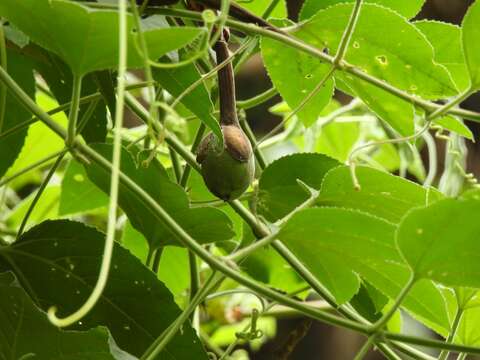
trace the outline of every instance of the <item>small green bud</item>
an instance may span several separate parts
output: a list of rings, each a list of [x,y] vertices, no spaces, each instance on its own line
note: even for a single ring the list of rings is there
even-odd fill
[[[221,127],[224,138],[224,145],[222,149],[217,138],[211,132],[202,140],[197,153],[197,160],[201,165],[201,171],[205,184],[212,193],[223,200],[232,200],[237,198],[244,193],[254,179],[255,165],[252,147],[248,139],[241,129],[234,125],[225,125]]]

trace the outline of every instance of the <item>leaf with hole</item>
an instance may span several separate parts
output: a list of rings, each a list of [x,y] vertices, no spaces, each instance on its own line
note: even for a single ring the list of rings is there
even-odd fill
[[[368,74],[409,93],[431,99],[436,99],[456,95],[458,92],[448,72],[445,68],[434,61],[434,53],[432,47],[420,31],[403,17],[392,11],[374,4],[363,4],[357,25],[353,33],[345,58],[348,63],[357,67]],[[321,48],[328,48],[331,54],[335,54],[353,8],[352,4],[339,4],[324,10],[320,11],[308,21],[301,23],[294,34],[314,46]],[[389,31],[378,31],[387,25]]]
[[[327,80],[314,96],[305,102],[307,97],[309,98],[318,85],[325,77],[329,71],[330,65],[318,63],[319,61],[309,56],[279,42],[268,38],[263,38],[261,44],[262,54],[263,60],[269,75],[275,87],[280,93],[291,109],[294,110],[304,104],[297,114],[305,126],[310,126],[316,122],[324,107],[328,105],[333,95],[334,84],[331,78]]]
[[[13,271],[22,285],[28,286],[35,303],[45,310],[53,305],[58,307],[58,316],[64,316],[70,314],[79,308],[90,294],[96,282],[103,255],[105,236],[95,229],[76,222],[60,220],[44,222],[24,234],[12,246],[0,248],[0,271]],[[85,330],[106,325],[120,348],[136,356],[140,356],[147,348],[180,314],[180,309],[176,306],[170,293],[154,274],[119,244],[115,243],[109,280],[103,293],[94,308],[76,324],[71,326],[67,330]],[[168,360],[179,359],[208,359],[190,324],[185,324],[182,331],[167,346],[161,357]]]

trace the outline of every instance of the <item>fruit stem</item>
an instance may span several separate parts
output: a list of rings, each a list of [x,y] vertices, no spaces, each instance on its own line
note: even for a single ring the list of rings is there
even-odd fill
[[[236,104],[235,83],[232,63],[229,63],[218,71],[219,92],[220,110],[220,125],[233,125],[239,127],[239,123],[236,110]],[[227,44],[222,35],[222,38],[216,42],[214,49],[217,57],[217,63],[221,63],[229,58],[229,52]]]

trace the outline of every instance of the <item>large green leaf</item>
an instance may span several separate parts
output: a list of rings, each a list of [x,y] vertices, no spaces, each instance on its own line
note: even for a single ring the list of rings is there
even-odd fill
[[[28,286],[37,304],[46,309],[53,305],[58,306],[60,316],[68,315],[79,308],[89,295],[96,281],[102,259],[105,240],[104,234],[77,222],[60,220],[45,222],[30,230],[11,246],[0,248],[0,271],[13,271],[24,286]],[[136,356],[140,356],[162,331],[166,329],[180,314],[180,309],[176,306],[170,293],[151,271],[145,267],[133,256],[119,245],[115,244],[113,254],[111,271],[107,285],[97,304],[78,324],[72,325],[69,329],[84,330],[100,326],[107,326],[118,345],[123,349]],[[161,355],[161,359],[206,359],[207,357],[191,327],[186,323],[183,328],[183,332],[179,332]]]
[[[177,97],[185,91],[188,87],[201,78],[201,76],[195,64],[191,63],[180,68],[168,69],[161,69],[157,68],[153,70],[153,76],[156,81],[174,97]],[[219,123],[213,115],[214,107],[208,91],[204,81],[182,98],[181,102],[221,139],[221,133]]]
[[[480,288],[480,270],[478,266],[478,254],[480,250],[478,239],[480,232],[480,224],[477,217],[480,212],[480,201],[474,200],[460,200],[446,199],[435,203],[429,207],[412,210],[403,220],[400,224],[397,235],[397,245],[417,277],[431,279],[449,286],[463,286]]]
[[[403,260],[395,245],[395,226],[381,219],[354,210],[331,208],[312,208],[300,212],[293,216],[281,230],[278,238],[287,245],[293,252],[322,282],[333,294],[342,294],[344,301],[356,293],[358,284],[353,281],[354,275],[358,274],[391,299],[395,299],[408,280],[410,272],[408,266]],[[403,303],[404,307],[439,332],[448,328],[448,318],[444,301],[440,292],[431,281],[421,281],[416,284]],[[345,280],[352,278],[350,283]]]
[[[320,204],[355,209],[363,211],[384,219],[393,223],[399,223],[407,211],[415,207],[424,206],[428,205],[428,197],[438,195],[438,191],[432,189],[428,190],[412,182],[396,176],[367,167],[356,167],[356,173],[361,186],[361,190],[356,190],[353,185],[349,167],[344,166],[332,170],[326,175],[323,183],[319,200]]]
[[[114,343],[110,337],[107,329],[99,327],[86,331],[62,331],[50,323],[45,313],[35,306],[30,298],[11,273],[0,273],[0,319],[3,335],[0,339],[0,359],[21,359],[34,358],[40,360],[71,360],[75,359],[90,360],[133,360],[133,357],[116,348]]]
[[[374,3],[392,9],[409,19],[415,16],[419,12],[425,1],[426,0],[404,0],[400,1],[396,0],[367,0],[366,3]],[[339,3],[355,2],[355,0],[306,0],[302,8],[299,16],[300,20],[305,20],[313,16],[318,11]]]
[[[469,77],[462,47],[462,33],[460,27],[453,24],[436,21],[427,20],[424,20],[413,23],[427,38],[434,48],[434,57],[435,61],[445,66],[451,74],[453,79],[459,88],[463,90],[469,86]]]
[[[93,10],[74,2],[57,0],[3,0],[0,4],[0,15],[14,24],[35,42],[60,56],[71,68],[73,73],[80,76],[96,70],[102,70],[117,67],[118,61],[119,32],[118,19],[118,12],[110,10]],[[178,27],[149,30],[144,33],[151,58],[156,59],[170,51],[183,47],[199,36],[204,30],[192,27]],[[143,60],[136,45],[138,34],[134,31],[132,15],[128,15],[128,66],[133,67],[139,67],[143,66]]]
[[[420,31],[404,18],[393,11],[373,4],[364,4],[354,31],[350,45],[346,54],[346,61],[369,74],[398,88],[419,96],[436,99],[454,95],[458,92],[447,70],[441,65],[434,62],[434,53],[432,47]],[[336,52],[344,30],[349,20],[353,4],[339,4],[324,10],[320,11],[309,20],[301,24],[295,35],[317,47],[327,47],[332,54]],[[386,25],[388,23],[388,31],[381,31]]]
[[[131,179],[158,202],[193,238],[202,243],[207,243],[228,240],[233,237],[232,223],[226,214],[217,209],[204,207],[200,208],[189,208],[187,195],[184,190],[169,179],[165,170],[155,158],[146,169],[143,165],[137,165],[128,150],[122,150],[121,169]],[[161,222],[150,211],[147,206],[123,185],[121,185],[119,195],[119,205],[127,215],[134,228],[143,234],[152,248],[167,245],[179,245],[170,229]],[[108,195],[110,187],[110,174],[98,165],[92,163],[85,166],[86,172],[91,181]],[[112,159],[112,146],[105,144],[92,144],[93,148],[107,159]]]
[[[89,180],[85,171],[81,164],[74,160],[71,160],[68,165],[62,179],[59,209],[59,214],[62,215],[74,214],[88,211],[102,207],[107,206],[109,201],[108,196],[103,192]]]
[[[331,169],[340,165],[338,161],[321,154],[309,153],[303,153],[301,154],[295,154],[283,157],[269,165],[262,174],[259,183],[259,193],[257,207],[257,211],[263,216],[270,221],[274,221],[286,215],[304,201],[308,199],[309,195],[298,183],[297,179],[302,181],[314,189],[320,189],[325,174]]]
[[[291,109],[295,109],[300,106],[304,100],[317,86],[329,71],[330,66],[326,64],[320,64],[318,60],[281,43],[272,39],[267,38],[263,38],[261,45],[263,59],[269,75],[275,87],[280,93]],[[333,80],[329,79],[318,93],[309,100],[297,114],[305,126],[309,126],[316,122],[324,107],[328,105],[333,94]]]
[[[463,46],[466,61],[468,69],[470,75],[471,85],[473,88],[478,90],[480,87],[480,45],[478,41],[480,34],[480,28],[478,25],[480,22],[480,1],[475,1],[468,10],[463,20],[462,24]]]
[[[26,93],[33,97],[35,89],[34,84],[33,70],[31,62],[26,58],[12,51],[7,51],[8,61],[8,65],[7,69],[9,74]],[[0,178],[4,175],[8,168],[14,163],[20,152],[24,143],[28,128],[25,128],[0,139]],[[9,92],[7,96],[3,127],[0,130],[0,134],[29,119],[31,115]]]

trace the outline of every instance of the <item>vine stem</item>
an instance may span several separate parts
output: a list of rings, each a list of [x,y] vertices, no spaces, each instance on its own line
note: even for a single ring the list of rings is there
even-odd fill
[[[0,18],[0,66],[6,70],[7,70],[7,55],[5,35],[4,28],[3,20]],[[7,89],[5,84],[2,83],[0,86],[0,135],[2,132],[4,123],[6,108]]]
[[[48,318],[53,324],[59,327],[65,327],[74,323],[85,316],[95,305],[101,296],[107,283],[113,250],[116,226],[116,215],[120,172],[121,150],[121,129],[123,122],[124,101],[125,89],[125,79],[127,68],[127,10],[126,1],[122,0],[118,0],[119,8],[119,51],[118,82],[117,97],[115,119],[115,128],[118,129],[114,133],[112,163],[111,168],[110,199],[108,211],[107,231],[102,262],[98,279],[92,292],[87,300],[77,311],[66,317],[60,319],[56,315],[56,306],[50,307],[48,311]],[[69,121],[69,130],[67,134],[67,144],[74,145],[75,139],[72,135]],[[72,107],[77,111],[73,104],[78,103],[80,97],[78,92],[77,97],[73,96]],[[76,85],[80,88],[81,83]]]
[[[65,142],[67,147],[72,147],[77,131],[77,122],[79,110],[81,93],[82,81],[82,75],[78,75],[74,74],[73,79],[72,99],[71,101],[69,113],[67,138]]]
[[[460,307],[458,307],[452,324],[450,332],[446,340],[447,343],[451,343],[454,341],[460,322],[462,318],[464,309]],[[438,358],[438,360],[445,360],[447,359],[449,355],[449,351],[447,350],[443,350],[440,354]]]
[[[201,258],[212,267],[265,297],[297,310],[310,317],[326,323],[350,329],[366,335],[369,333],[368,328],[361,324],[335,316],[305,305],[256,282],[240,273],[226,264],[220,259],[214,257],[183,230],[156,201],[124,173],[120,171],[120,179],[131,192],[149,208],[157,219],[169,227],[183,245],[191,249]],[[5,83],[13,95],[31,112],[60,137],[66,139],[66,131],[59,125],[30,98],[2,68],[0,68],[0,80]],[[395,341],[441,349],[448,349],[453,351],[474,354],[480,354],[480,347],[452,344],[437,340],[428,339],[385,331],[380,331],[378,337],[384,341]],[[75,140],[76,151],[93,161],[107,171],[111,171],[112,167],[110,162],[87,145],[79,141]]]
[[[355,360],[363,360],[366,355],[367,355],[369,351],[371,346],[374,344],[376,336],[370,336],[367,340],[362,346],[359,351],[356,355],[354,359]]]
[[[17,241],[22,234],[24,230],[29,218],[40,198],[58,167],[66,154],[67,154],[68,150],[64,149],[58,156],[54,164],[53,164],[44,180],[42,182],[32,202],[29,206],[23,218],[16,236]]]
[[[0,183],[0,187],[4,186],[5,185],[28,172],[33,170],[47,163],[56,158],[64,152],[64,150],[60,150],[55,152],[24,168],[15,173],[8,177],[1,180]]]
[[[336,68],[341,67],[341,64],[346,54],[349,45],[359,17],[362,4],[362,0],[356,0],[353,10],[350,16],[349,21],[342,36],[339,47],[335,56],[332,63]]]
[[[10,128],[3,132],[0,132],[0,140],[11,135],[20,130],[29,126],[37,121],[37,119],[34,115],[33,117],[27,120],[22,122],[17,125]],[[80,98],[80,105],[97,101],[102,98],[102,95],[99,91],[90,95],[85,96]],[[67,102],[47,112],[48,115],[53,115],[69,109],[71,102]],[[133,84],[126,87],[126,90],[134,90],[145,87],[149,84],[145,82],[142,82],[137,84]]]
[[[370,330],[370,334],[374,334],[378,332],[382,329],[395,313],[417,280],[413,272],[408,281],[399,294],[393,305],[391,307],[377,322],[373,324]]]
[[[257,106],[269,100],[278,94],[278,92],[275,87],[273,87],[249,99],[237,101],[237,108],[246,110]]]
[[[218,283],[220,278],[223,279],[215,270],[207,279],[200,289],[191,300],[189,304],[181,314],[150,346],[141,357],[140,360],[155,360],[168,343],[179,330],[184,323],[194,312],[196,308],[204,299],[207,295]]]
[[[149,109],[150,119],[157,119],[158,111],[155,105],[155,101],[156,97],[153,78],[153,75],[149,60],[150,59],[149,55],[148,48],[143,31],[140,20],[140,15],[135,0],[130,0],[130,8],[132,9],[134,24],[136,28],[140,44],[140,52],[143,62],[144,73],[147,81],[152,84],[148,86],[149,102],[150,102]],[[150,120],[148,124],[148,130],[153,136],[153,130],[151,122],[153,120]],[[143,2],[141,10],[143,11],[143,6],[147,3]]]

